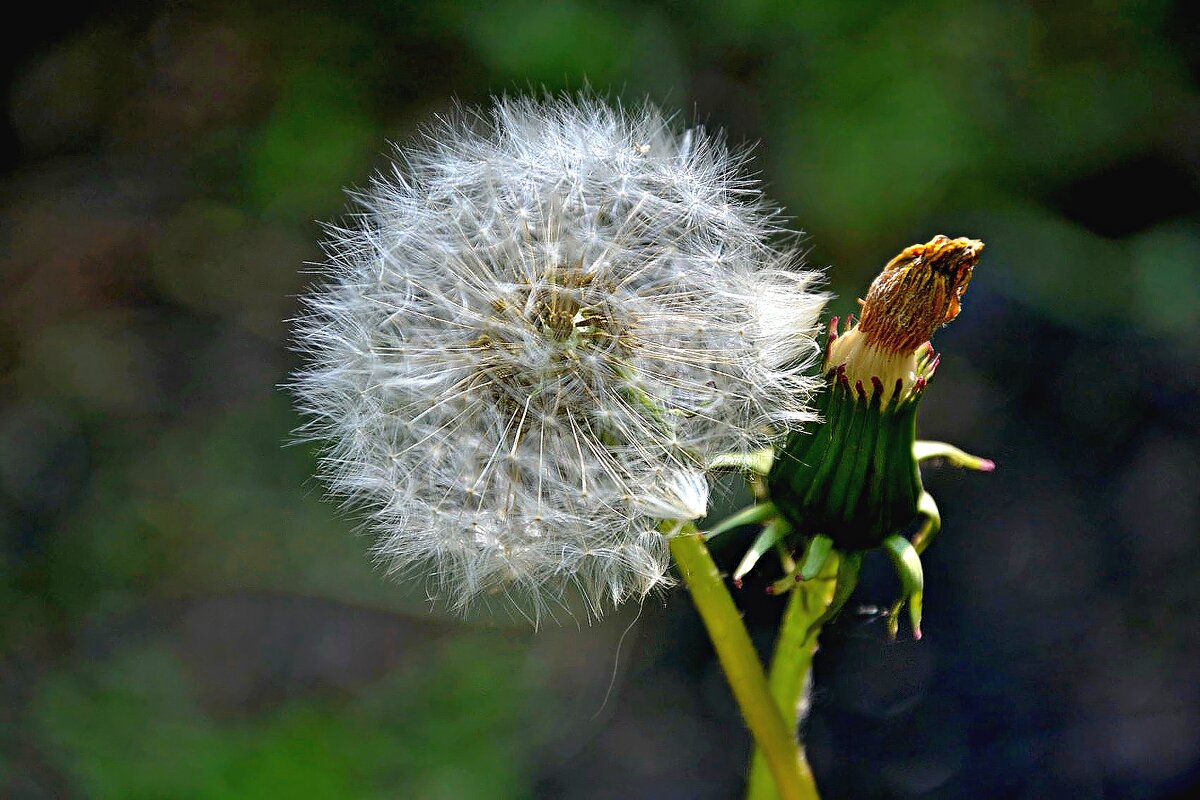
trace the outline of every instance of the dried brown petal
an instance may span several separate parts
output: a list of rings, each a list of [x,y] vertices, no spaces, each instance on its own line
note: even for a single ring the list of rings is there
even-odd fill
[[[984,246],[981,241],[967,238],[952,239],[938,234],[927,243],[910,246],[890,261],[872,284],[863,305],[859,327],[869,344],[894,353],[910,353],[929,340],[938,328],[954,319],[960,311],[960,299],[965,292]]]

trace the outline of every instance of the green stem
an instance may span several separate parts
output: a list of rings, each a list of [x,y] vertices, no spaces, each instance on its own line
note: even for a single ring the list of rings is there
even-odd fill
[[[801,742],[797,738],[801,706],[820,630],[807,637],[810,626],[822,615],[832,599],[838,559],[835,553],[814,580],[798,584],[790,594],[772,659],[769,678],[769,689],[784,717],[801,770],[812,788],[810,797],[817,798],[815,782]],[[762,750],[756,747],[752,757],[747,800],[775,800],[780,797]]]
[[[670,541],[670,549],[708,633],[738,705],[782,800],[813,800],[818,797],[811,773],[799,758],[794,735],[790,731],[770,690],[760,662],[741,617],[700,534],[689,522]]]

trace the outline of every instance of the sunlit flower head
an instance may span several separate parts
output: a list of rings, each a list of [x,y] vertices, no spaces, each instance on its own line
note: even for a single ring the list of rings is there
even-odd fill
[[[807,403],[814,382],[802,372],[817,356],[813,330],[825,297],[811,289],[812,274],[796,271],[797,256],[771,244],[778,221],[741,168],[743,160],[698,128],[678,134],[654,108],[615,109],[585,96],[577,99],[503,99],[487,112],[465,112],[428,130],[422,147],[399,152],[395,167],[356,198],[361,210],[346,227],[331,229],[323,283],[308,296],[296,339],[308,362],[292,383],[308,419],[301,435],[325,442],[321,473],[334,493],[366,512],[377,558],[393,573],[422,580],[431,596],[459,608],[495,597],[533,618],[582,596],[590,615],[667,583],[668,555],[659,522],[703,516],[709,491],[701,467],[716,453],[751,452],[810,418]]]

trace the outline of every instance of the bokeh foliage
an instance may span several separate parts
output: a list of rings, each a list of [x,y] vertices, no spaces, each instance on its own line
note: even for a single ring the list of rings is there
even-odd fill
[[[646,97],[755,148],[757,173],[807,236],[810,264],[829,265],[841,313],[890,254],[936,233],[979,236],[989,244],[961,320],[938,341],[947,356],[924,413],[924,428],[997,458],[1002,468],[985,490],[959,476],[934,476],[948,531],[930,555],[929,637],[920,650],[880,647],[881,627],[854,615],[832,631],[817,674],[826,687],[811,724],[812,758],[834,797],[1149,797],[1183,789],[1200,774],[1196,569],[1199,565],[1200,179],[1197,23],[1188,3],[1110,1],[1096,4],[699,0],[691,4],[610,0],[425,4],[358,0],[347,3],[125,3],[76,15],[41,8],[11,50],[0,239],[0,794],[17,797],[731,797],[747,748],[683,597],[651,603],[608,703],[603,702],[626,620],[533,636],[500,620],[429,616],[418,588],[391,586],[371,564],[353,522],[319,500],[311,446],[284,446],[297,420],[278,387],[294,364],[285,323],[319,258],[319,224],[347,213],[345,193],[387,164],[388,141],[413,142],[430,116],[502,92],[591,89],[633,104]],[[750,587],[741,599],[764,637],[778,609]],[[864,604],[891,591],[867,566]]]

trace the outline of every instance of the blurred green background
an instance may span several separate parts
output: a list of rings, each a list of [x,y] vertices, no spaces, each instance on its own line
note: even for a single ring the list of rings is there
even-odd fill
[[[889,644],[873,607],[894,594],[886,564],[869,564],[857,603],[824,636],[808,736],[816,775],[830,798],[1188,798],[1200,782],[1200,182],[1200,26],[1193,4],[1158,2],[815,3],[761,0],[351,3],[116,2],[77,12],[46,4],[8,31],[0,222],[0,796],[18,798],[735,798],[749,744],[687,599],[677,590],[589,627],[551,627],[536,635],[498,620],[430,616],[421,597],[381,579],[349,521],[321,502],[310,447],[282,447],[298,420],[278,387],[293,366],[286,323],[319,255],[320,225],[347,210],[346,195],[433,114],[501,92],[591,87],[609,97],[652,100],[756,148],[755,170],[807,236],[810,265],[827,266],[843,313],[891,254],[938,233],[981,237],[989,245],[959,321],[937,338],[944,362],[923,409],[922,430],[998,460],[995,476],[926,473],[945,515],[946,531],[927,558],[926,641]],[[761,592],[764,576],[738,595],[764,648],[780,608]]]

